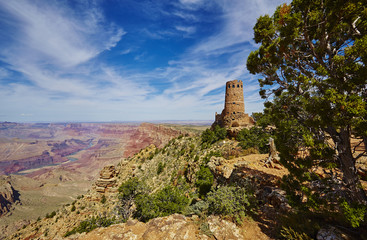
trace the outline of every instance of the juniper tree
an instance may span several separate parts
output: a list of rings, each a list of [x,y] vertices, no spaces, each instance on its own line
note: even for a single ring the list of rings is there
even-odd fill
[[[289,169],[290,174],[285,178],[292,201],[303,202],[306,207],[317,209],[317,202],[327,199],[336,202],[339,198],[366,204],[366,195],[360,184],[356,169],[356,161],[367,153],[367,109],[366,104],[367,92],[366,88],[367,80],[367,1],[357,0],[293,0],[291,4],[279,6],[272,16],[267,15],[259,17],[254,28],[254,40],[261,46],[255,51],[251,52],[247,60],[247,68],[251,74],[260,74],[263,78],[258,80],[261,88],[260,95],[266,100],[265,111],[271,115],[277,129],[276,142],[282,163]],[[364,140],[364,151],[356,152],[355,146],[361,146]],[[358,140],[357,144],[351,145],[352,138]],[[302,148],[306,154],[299,156]],[[314,192],[316,185],[318,190]]]

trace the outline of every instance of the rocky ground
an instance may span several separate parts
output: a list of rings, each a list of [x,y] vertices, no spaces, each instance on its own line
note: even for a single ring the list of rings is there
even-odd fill
[[[53,125],[47,124],[37,125],[2,123],[0,127],[0,169],[23,170],[21,175],[13,175],[5,177],[6,181],[0,182],[0,205],[1,209],[0,216],[0,239],[20,228],[40,218],[64,205],[72,202],[80,195],[85,194],[98,177],[100,169],[109,164],[117,164],[124,158],[133,155],[150,144],[161,146],[165,144],[171,139],[182,132],[168,127],[146,123],[140,124],[79,124]],[[41,162],[42,156],[45,151],[54,164],[57,155],[63,159],[59,165],[45,166],[50,162]],[[67,157],[72,157],[78,161],[69,161]],[[67,155],[76,151],[75,154]],[[93,139],[91,143],[88,139]],[[28,166],[32,168],[27,170]],[[14,195],[10,190],[14,191]]]
[[[108,166],[101,171],[100,177],[95,183],[93,189],[70,205],[65,205],[54,214],[53,218],[44,218],[30,224],[13,235],[8,239],[62,239],[67,232],[78,226],[80,222],[94,216],[109,216],[114,213],[116,204],[119,204],[117,187],[123,182],[134,176],[148,183],[152,189],[160,189],[166,184],[172,181],[172,173],[186,169],[189,177],[191,168],[193,173],[199,168],[199,163],[194,162],[194,156],[199,155],[203,158],[212,151],[220,150],[224,151],[238,149],[237,143],[233,141],[222,142],[209,149],[200,149],[200,140],[196,137],[186,137],[170,141],[167,145],[160,149],[152,145],[142,150],[133,157],[120,162],[116,167]],[[241,226],[233,223],[230,219],[226,220],[216,216],[209,216],[205,218],[195,215],[187,216],[175,214],[170,216],[154,219],[146,223],[131,219],[127,222],[97,229],[88,233],[76,234],[66,237],[70,239],[101,239],[101,235],[105,239],[270,239],[272,233],[270,229],[274,226],[274,221],[267,220],[267,216],[260,216],[264,221],[257,221],[248,217]],[[274,168],[263,166],[268,154],[252,154],[244,156],[235,156],[228,159],[221,157],[211,157],[208,165],[216,176],[218,183],[236,181],[250,177],[254,181],[260,184],[261,188],[267,187],[267,192],[262,197],[268,209],[281,208],[287,211],[288,206],[284,197],[284,193],[278,189],[278,179],[288,171],[278,165]],[[157,167],[161,161],[165,163],[164,171],[157,176]],[[194,181],[195,175],[191,174],[191,181]]]
[[[285,197],[285,192],[280,189],[280,179],[289,172],[278,163],[266,164],[269,154],[258,154],[251,151],[241,149],[236,141],[227,139],[208,146],[203,146],[200,137],[194,135],[186,134],[158,146],[151,144],[134,155],[121,160],[116,164],[108,164],[102,168],[91,189],[86,193],[77,197],[75,201],[70,204],[64,204],[57,210],[49,213],[36,221],[31,221],[14,234],[9,235],[6,239],[224,239],[279,239],[279,229],[284,221],[297,221],[306,226],[312,224],[311,220],[301,216],[297,218],[289,218],[293,211]],[[154,218],[147,222],[143,222],[131,217],[124,223],[120,210],[122,206],[127,208],[125,212],[134,211],[135,205],[122,205],[118,188],[123,183],[133,178],[146,183],[153,194],[168,185],[179,186],[183,178],[191,188],[191,193],[196,192],[195,183],[198,178],[198,172],[202,166],[208,167],[214,178],[214,187],[237,185],[236,186],[252,185],[254,190],[253,195],[257,202],[257,207],[253,209],[253,213],[244,218],[241,225],[231,217],[227,217],[202,213],[195,214],[189,212]],[[319,239],[358,239],[358,236],[349,235],[339,229],[326,225],[320,227],[314,238]],[[98,223],[96,229],[85,232],[76,231],[84,226],[84,230],[93,219],[113,219],[113,224],[103,227],[103,223]],[[194,196],[196,202],[204,200]]]

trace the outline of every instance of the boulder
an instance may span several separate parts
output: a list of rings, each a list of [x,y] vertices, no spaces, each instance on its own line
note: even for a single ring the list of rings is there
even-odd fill
[[[349,240],[353,238],[351,238],[338,229],[332,226],[327,226],[327,227],[320,229],[317,234],[316,239],[319,240]]]

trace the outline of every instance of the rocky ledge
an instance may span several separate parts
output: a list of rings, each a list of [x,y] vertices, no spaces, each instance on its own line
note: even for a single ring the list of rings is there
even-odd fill
[[[116,187],[116,183],[117,177],[116,179],[117,173],[117,172],[114,165],[107,165],[101,170],[99,180],[98,178],[95,184],[95,188],[97,192],[104,193],[108,191],[109,192],[113,192],[117,191]]]
[[[100,228],[88,233],[77,234],[67,239],[89,240],[106,239],[123,239],[130,240],[148,239],[152,240],[171,239],[173,240],[188,239],[192,240],[199,239],[247,239],[244,235],[244,230],[240,228],[233,223],[225,220],[223,220],[216,216],[209,216],[205,222],[201,220],[197,216],[187,217],[178,214],[174,214],[169,216],[153,219],[146,223],[140,222],[137,220],[129,220],[125,223],[118,224],[105,228]],[[263,236],[255,236],[259,239],[264,239]]]
[[[4,215],[9,212],[13,204],[19,202],[19,195],[18,191],[14,190],[14,189],[11,184],[10,181],[5,180],[1,180],[0,183],[0,216]]]

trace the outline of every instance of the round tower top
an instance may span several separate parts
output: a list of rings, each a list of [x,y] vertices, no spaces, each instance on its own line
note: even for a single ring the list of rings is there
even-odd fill
[[[243,88],[243,82],[240,80],[234,80],[226,82],[226,85],[227,89],[230,88]]]

